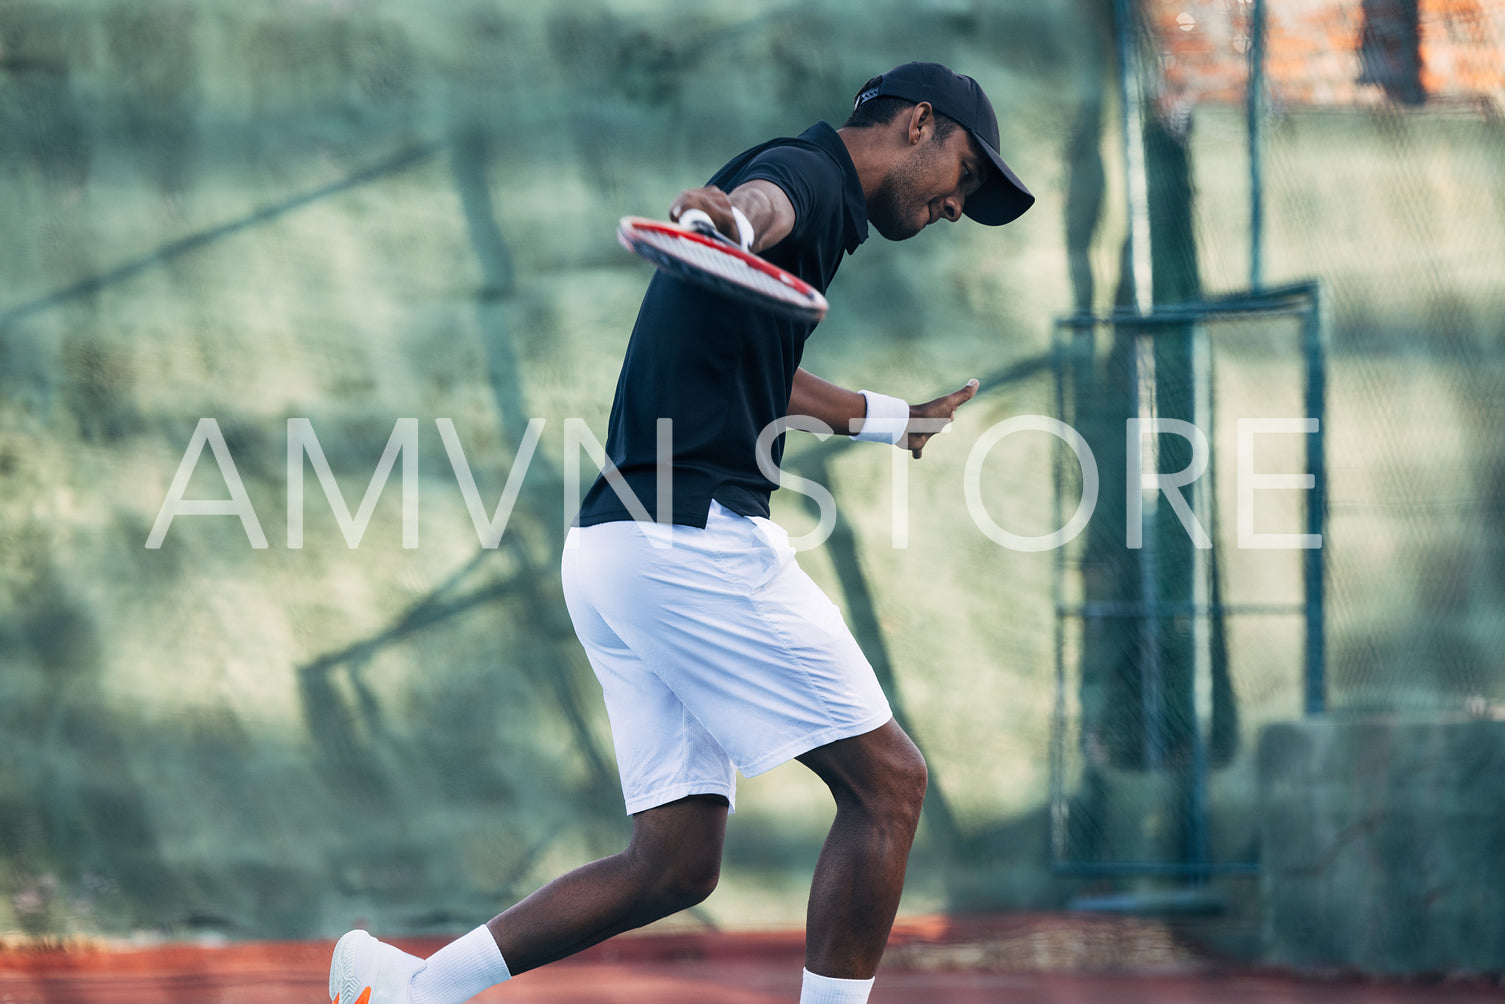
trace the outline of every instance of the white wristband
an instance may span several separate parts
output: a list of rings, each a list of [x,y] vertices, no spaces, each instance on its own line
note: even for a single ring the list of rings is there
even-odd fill
[[[738,228],[740,246],[745,250],[750,250],[756,236],[752,224],[741,210],[734,206],[731,211]]]
[[[854,437],[859,441],[879,442],[895,445],[904,442],[910,417],[910,405],[902,399],[866,390],[859,391],[866,400],[866,415]]]

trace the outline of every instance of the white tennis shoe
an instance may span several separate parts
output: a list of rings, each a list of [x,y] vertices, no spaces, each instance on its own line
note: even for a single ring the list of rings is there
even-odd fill
[[[330,1004],[410,1004],[410,985],[413,975],[425,967],[425,961],[378,940],[363,930],[353,930],[341,937],[333,952],[329,981]]]

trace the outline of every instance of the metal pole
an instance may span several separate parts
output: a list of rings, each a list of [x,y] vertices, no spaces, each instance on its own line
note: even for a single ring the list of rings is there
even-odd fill
[[[1306,403],[1307,415],[1317,420],[1317,430],[1307,437],[1307,469],[1314,477],[1314,485],[1308,499],[1306,516],[1307,534],[1321,534],[1326,520],[1325,412],[1325,355],[1320,289],[1313,287],[1311,304],[1304,325],[1304,339],[1307,358]],[[1306,598],[1305,711],[1309,716],[1327,711],[1327,689],[1325,675],[1325,549],[1321,546],[1305,551],[1304,580]]]
[[[1053,550],[1053,600],[1056,613],[1055,626],[1055,686],[1052,729],[1050,798],[1051,810],[1049,859],[1053,868],[1067,861],[1070,851],[1068,839],[1069,807],[1065,787],[1066,756],[1067,692],[1065,653],[1065,587],[1066,565],[1064,548],[1058,547]],[[1056,327],[1054,346],[1057,413],[1063,420],[1067,419],[1066,368],[1073,363],[1061,326]],[[1053,503],[1056,520],[1052,525],[1062,526],[1063,493],[1062,458],[1063,444],[1057,442],[1052,474],[1054,494]]]
[[[1138,484],[1130,484],[1127,490],[1139,493],[1142,499],[1141,520],[1151,531],[1143,535],[1139,558],[1140,601],[1145,611],[1140,623],[1139,639],[1141,712],[1144,721],[1143,752],[1145,768],[1153,770],[1162,767],[1166,746],[1164,734],[1165,715],[1160,644],[1161,618],[1158,572],[1158,490],[1144,499],[1143,480]],[[1152,428],[1158,413],[1154,336],[1145,329],[1134,333],[1132,413],[1139,417],[1141,429]],[[1143,435],[1134,448],[1142,451],[1142,470],[1159,471],[1158,435],[1152,434],[1146,443]]]
[[[1192,603],[1202,612],[1193,618],[1194,662],[1192,679],[1193,695],[1193,753],[1189,831],[1189,855],[1192,865],[1204,865],[1211,861],[1209,810],[1210,743],[1213,729],[1213,697],[1212,618],[1218,615],[1211,609],[1211,570],[1208,550],[1196,546],[1193,555]],[[1205,326],[1198,323],[1192,330],[1193,405],[1192,424],[1212,436],[1212,386],[1210,337]],[[1194,485],[1192,512],[1208,527],[1212,527],[1211,512],[1214,501],[1209,484],[1213,476],[1210,455],[1207,469]]]
[[[1127,194],[1129,259],[1135,310],[1139,314],[1147,313],[1153,302],[1153,284],[1147,180],[1143,136],[1142,107],[1136,54],[1137,44],[1137,22],[1134,12],[1134,0],[1115,0],[1116,28],[1120,80],[1121,120],[1124,154],[1125,185]]]
[[[1247,79],[1246,106],[1249,165],[1250,205],[1250,290],[1257,293],[1261,290],[1263,279],[1263,211],[1262,170],[1262,129],[1264,89],[1265,13],[1264,0],[1252,0],[1250,11],[1249,60]]]

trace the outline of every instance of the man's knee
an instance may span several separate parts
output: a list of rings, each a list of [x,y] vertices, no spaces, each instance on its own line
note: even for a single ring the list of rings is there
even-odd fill
[[[719,881],[720,865],[719,848],[680,848],[634,854],[629,850],[629,858],[636,876],[636,884],[641,902],[656,916],[667,916],[703,902],[715,889]]]
[[[666,895],[677,904],[677,909],[686,909],[702,902],[710,896],[719,882],[720,854],[708,854],[695,859],[691,859],[682,864],[668,877]]]
[[[922,754],[912,740],[893,721],[871,733],[833,744],[800,758],[825,781],[839,805],[858,809],[883,820],[912,830],[918,822],[928,783],[928,769]]]
[[[890,808],[898,820],[906,823],[912,828],[918,823],[928,785],[928,767],[922,753],[905,736],[906,750],[897,751],[889,768],[890,774],[889,797]]]
[[[725,800],[705,799],[698,807],[689,801],[677,803],[656,814],[657,819],[641,819],[625,856],[635,875],[642,896],[656,906],[656,912],[667,915],[702,903],[718,885],[726,808]]]

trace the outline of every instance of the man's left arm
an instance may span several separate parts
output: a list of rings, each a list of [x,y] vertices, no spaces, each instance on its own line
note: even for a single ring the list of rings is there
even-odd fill
[[[847,389],[817,376],[801,367],[796,371],[787,414],[813,417],[840,434],[850,435],[860,430],[867,415],[867,398],[860,392]],[[957,409],[977,393],[979,382],[974,378],[955,391],[919,405],[908,405],[910,424],[916,419],[928,419],[923,431],[906,431],[904,445],[917,460],[929,440],[939,429],[953,420]]]

